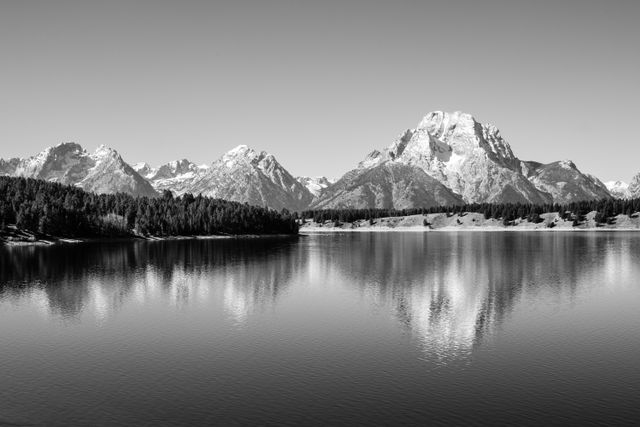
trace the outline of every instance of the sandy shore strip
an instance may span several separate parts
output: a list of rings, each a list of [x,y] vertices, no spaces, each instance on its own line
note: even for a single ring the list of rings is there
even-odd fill
[[[640,231],[640,215],[619,215],[615,217],[611,224],[599,224],[594,221],[596,213],[592,212],[585,216],[585,220],[577,226],[573,226],[573,221],[564,221],[558,213],[548,213],[540,215],[542,222],[534,223],[520,219],[514,221],[512,225],[504,225],[502,221],[490,218],[486,219],[484,214],[478,213],[448,214],[444,213],[378,218],[371,220],[359,220],[352,222],[342,223],[330,221],[321,224],[307,220],[300,228],[300,234],[343,232],[471,232],[501,232],[524,231],[550,232],[625,231]]]

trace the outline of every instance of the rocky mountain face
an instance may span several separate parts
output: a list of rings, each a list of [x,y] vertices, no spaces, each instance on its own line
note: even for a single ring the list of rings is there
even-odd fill
[[[610,194],[615,198],[623,199],[627,199],[631,197],[629,189],[629,184],[622,181],[609,181],[605,183],[605,184]]]
[[[0,176],[9,176],[13,175],[20,161],[20,159],[16,158],[12,158],[8,160],[0,159]]]
[[[621,182],[604,184],[596,178],[580,171],[572,161],[562,161],[546,164],[518,159],[495,125],[478,123],[471,115],[459,112],[449,113],[437,111],[426,115],[414,129],[407,130],[385,149],[373,151],[353,169],[334,182],[324,177],[294,177],[269,153],[256,151],[244,145],[236,147],[208,166],[198,165],[186,159],[177,160],[155,168],[143,162],[130,167],[116,151],[102,146],[92,155],[76,143],[62,143],[27,159],[0,160],[0,175],[25,176],[76,185],[90,191],[111,193],[120,191],[135,195],[155,196],[167,189],[178,195],[189,193],[215,197],[279,209],[285,208],[298,211],[310,208],[403,208],[488,202],[503,203],[561,203],[610,197],[640,197],[640,174],[627,186]]]
[[[521,162],[495,126],[477,122],[471,115],[459,112],[449,113],[437,111],[427,114],[415,128],[405,131],[387,148],[381,151],[374,150],[352,171],[346,174],[338,183],[345,179],[360,183],[362,188],[368,188],[369,196],[363,199],[363,190],[355,192],[350,203],[342,187],[335,185],[329,187],[320,194],[313,206],[333,207],[349,205],[361,205],[364,199],[372,201],[385,199],[382,193],[375,195],[377,184],[363,185],[362,179],[366,176],[379,177],[375,173],[368,176],[367,172],[383,165],[405,165],[417,168],[443,185],[468,203],[492,202],[497,203],[536,203],[565,202],[610,197],[609,192],[604,184],[594,177],[581,173],[571,161],[557,162],[546,165],[534,162]],[[433,201],[416,199],[412,201],[417,206],[425,206]],[[403,169],[410,174],[414,173],[412,169]],[[407,201],[398,199],[403,205]]]
[[[640,198],[640,172],[634,176],[629,184],[622,181],[610,181],[605,184],[613,197],[623,199]]]
[[[70,185],[76,185],[88,191],[99,193],[113,193],[122,192],[138,196],[157,196],[156,192],[149,183],[127,164],[115,150],[101,146],[93,153],[89,153],[76,143],[63,143],[56,146],[48,148],[35,156],[17,161],[13,159],[2,164],[16,165],[11,172],[10,167],[6,175],[35,178]]]
[[[302,210],[309,206],[314,196],[298,181],[276,160],[274,156],[265,152],[258,152],[244,145],[240,145],[228,152],[212,164],[206,172],[198,175],[178,193],[190,192],[190,193],[242,202],[260,206],[267,206],[276,209]]]
[[[311,207],[315,209],[336,208],[387,208],[402,209],[414,207],[429,207],[459,205],[464,203],[463,199],[434,178],[430,176],[417,166],[391,162],[384,162],[367,168],[360,168],[350,171],[334,184],[329,187],[313,202]]]
[[[152,168],[150,165],[145,162],[141,162],[133,165],[132,166],[133,169],[142,176],[147,179],[154,175],[156,171],[156,169]]]
[[[552,200],[551,195],[539,189],[523,175],[520,162],[494,126],[480,124],[472,116],[458,112],[454,113],[433,112],[425,116],[415,129],[407,130],[386,149],[382,151],[374,150],[359,164],[357,169],[361,174],[366,170],[385,164],[398,164],[412,166],[419,169],[461,197],[464,202],[505,202],[546,203]],[[335,187],[330,187],[323,194],[322,199],[331,199]]]
[[[629,198],[639,198],[640,196],[640,173],[638,173],[638,174],[634,176],[629,184],[628,189]]]
[[[186,159],[170,162],[161,166],[149,177],[150,180],[169,179],[187,175],[193,175],[203,170],[209,169],[207,166],[200,167]]]
[[[138,196],[156,197],[157,193],[148,182],[137,173],[131,166],[127,164],[115,150],[101,145],[91,157],[94,162],[93,166],[82,181],[76,184],[86,190],[97,193],[116,193],[120,192]]]
[[[296,180],[302,184],[315,198],[326,188],[335,182],[323,176],[319,177],[306,177],[302,176],[300,177],[296,177]]]
[[[165,190],[169,190],[177,194],[182,194],[188,191],[193,182],[208,170],[210,166],[204,165],[197,165],[185,159],[170,162],[157,168],[151,168],[147,163],[139,163],[133,168],[140,172],[152,185],[156,191],[161,192]]]
[[[522,168],[523,172],[527,177],[538,189],[551,195],[554,202],[561,203],[567,203],[580,200],[589,200],[607,198],[612,197],[606,186],[598,179],[590,175],[581,173],[574,163],[568,160],[545,164],[534,162],[522,162]]]

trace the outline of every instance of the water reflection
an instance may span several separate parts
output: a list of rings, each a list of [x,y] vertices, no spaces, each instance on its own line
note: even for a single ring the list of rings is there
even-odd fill
[[[185,309],[195,300],[208,294],[212,288],[223,289],[225,305],[231,314],[241,320],[256,306],[274,301],[282,291],[293,269],[298,267],[299,261],[293,252],[291,241],[263,239],[251,240],[238,240],[102,243],[49,247],[24,247],[0,249],[0,302],[10,302],[15,305],[30,301],[38,301],[38,305],[45,307],[50,315],[68,320],[78,319],[85,310],[90,309],[98,319],[104,319],[131,300],[141,305],[160,297],[164,302]]]
[[[360,296],[368,306],[390,312],[419,342],[426,353],[437,359],[457,358],[467,355],[493,336],[517,305],[542,296],[557,301],[570,301],[595,286],[624,286],[640,275],[636,254],[640,253],[640,239],[624,234],[501,233],[419,234],[387,234],[381,233],[304,237],[292,240],[238,240],[105,243],[49,247],[4,248],[0,250],[0,303],[15,306],[33,304],[48,316],[71,322],[81,322],[83,313],[88,312],[102,323],[127,303],[143,306],[157,300],[181,310],[211,298],[219,301],[230,319],[238,325],[244,325],[256,310],[276,306],[280,297],[292,288],[304,293],[307,285],[314,284],[333,297],[336,287]]]
[[[564,300],[571,302],[580,291],[588,292],[590,287],[630,283],[640,274],[640,267],[634,254],[640,253],[640,240],[633,235],[588,233],[582,234],[547,233],[527,234],[504,233],[414,234],[346,234],[331,238],[328,250],[318,250],[309,257],[312,268],[325,282],[342,281],[356,287],[373,305],[391,307],[400,322],[419,339],[424,349],[436,358],[451,358],[469,354],[474,348],[493,335],[517,304],[545,296],[557,302]],[[319,240],[318,246],[328,244]]]

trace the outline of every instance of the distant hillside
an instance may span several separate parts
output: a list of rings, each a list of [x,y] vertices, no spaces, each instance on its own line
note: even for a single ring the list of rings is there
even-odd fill
[[[385,217],[367,220],[357,220],[350,222],[329,221],[322,223],[317,223],[312,220],[306,220],[300,227],[300,233],[353,232],[363,232],[414,231],[422,232],[437,231],[588,231],[592,230],[605,231],[613,231],[617,230],[628,231],[640,231],[640,216],[636,215],[630,216],[623,214],[617,215],[604,222],[599,222],[596,218],[598,212],[589,212],[578,223],[571,218],[563,217],[558,213],[545,213],[540,215],[534,220],[527,218],[518,218],[507,223],[499,219],[487,218],[482,214],[478,213],[448,214],[443,213]]]
[[[465,204],[425,208],[399,209],[324,209],[303,211],[300,215],[302,230],[309,231],[338,231],[347,229],[372,230],[411,226],[424,229],[461,228],[499,227],[504,228],[529,225],[533,228],[552,228],[559,226],[574,228],[621,228],[640,229],[640,199],[608,199],[557,204],[485,203],[477,204]],[[471,222],[461,219],[468,215],[475,220]]]

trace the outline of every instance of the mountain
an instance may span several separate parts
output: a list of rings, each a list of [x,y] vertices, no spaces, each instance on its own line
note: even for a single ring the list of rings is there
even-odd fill
[[[631,198],[640,198],[640,173],[638,173],[638,174],[634,176],[629,184],[628,189],[630,199]]]
[[[198,166],[186,159],[178,160],[160,166],[150,178],[151,180],[166,179],[171,179],[190,174],[192,175],[198,173],[202,170],[208,169],[208,166]]]
[[[294,177],[269,153],[256,151],[244,145],[234,148],[208,166],[200,166],[186,159],[178,160],[156,167],[141,162],[129,167],[116,151],[102,146],[91,155],[76,143],[66,143],[50,148],[28,159],[0,160],[0,175],[25,176],[76,185],[90,191],[103,192],[125,192],[136,195],[154,196],[167,189],[177,195],[192,193],[274,208],[300,211],[309,208],[402,208],[469,203],[523,203],[542,204],[554,202],[563,203],[612,197],[610,193],[640,196],[640,173],[626,190],[622,184],[606,185],[596,178],[579,170],[573,162],[566,160],[545,164],[533,161],[520,161],[495,125],[479,123],[473,116],[460,112],[451,113],[436,111],[426,115],[415,128],[407,130],[385,149],[372,151],[358,165],[335,182],[323,177]]]
[[[82,181],[76,184],[85,190],[97,193],[116,193],[120,192],[138,196],[156,197],[157,193],[149,183],[127,164],[115,150],[101,145],[90,157],[94,162],[93,166]]]
[[[374,150],[358,166],[359,175],[366,176],[364,171],[386,164],[396,164],[410,166],[420,169],[458,195],[466,202],[497,202],[547,203],[553,199],[549,193],[540,190],[523,175],[520,162],[514,155],[508,143],[504,140],[495,126],[480,124],[470,115],[459,112],[447,113],[438,111],[427,114],[415,129],[407,130],[386,149],[382,151]],[[321,200],[313,205],[331,207],[323,201],[334,199],[338,188],[335,184],[322,194]],[[367,197],[367,201],[383,198],[382,194]],[[342,197],[339,204],[346,206],[349,202]],[[348,178],[353,179],[354,171],[348,173]],[[414,169],[404,169],[414,175]],[[372,192],[377,185],[369,186]],[[361,198],[353,202],[360,203]],[[370,176],[379,177],[378,173]]]
[[[387,149],[373,151],[353,170],[342,178],[342,187],[334,185],[323,191],[312,205],[328,207],[349,205],[348,194],[352,190],[352,204],[361,206],[365,199],[374,206],[384,199],[386,204],[396,204],[386,199],[395,192],[383,188],[379,181],[369,183],[363,182],[364,176],[380,180],[381,172],[370,174],[366,172],[384,165],[398,164],[416,167],[445,186],[468,203],[531,203],[538,204],[554,202],[562,203],[611,197],[608,189],[600,180],[588,174],[582,173],[572,161],[560,161],[547,164],[520,161],[514,154],[510,146],[494,125],[478,123],[473,116],[460,112],[451,113],[436,111],[426,115],[415,128],[405,131]],[[422,203],[432,203],[414,198],[415,192],[409,197],[393,196],[399,204]],[[388,172],[386,176],[397,181],[399,176]],[[402,170],[411,175],[416,174],[411,169]],[[640,176],[637,187],[640,193]]]
[[[427,174],[419,167],[400,163],[384,162],[371,167],[361,168],[350,171],[324,192],[313,202],[311,207],[316,209],[337,208],[388,208],[401,209],[415,207],[429,207],[464,204],[463,199],[438,181]]]
[[[195,164],[186,159],[174,161],[155,168],[144,162],[129,166],[115,150],[102,146],[91,155],[77,143],[63,143],[45,150],[35,156],[25,159],[0,160],[0,175],[21,176],[79,186],[86,190],[101,193],[123,192],[138,196],[157,196],[162,190],[169,190],[178,195],[186,193],[198,194],[278,209],[302,210],[308,207],[314,196],[297,180],[270,154],[253,150],[244,145],[239,146],[224,155],[210,166]],[[325,181],[319,180],[317,185],[325,185]]]
[[[308,177],[300,176],[295,179],[302,184],[315,198],[326,188],[333,184],[335,182],[323,176],[319,177]]]
[[[309,206],[314,196],[299,182],[276,160],[274,156],[263,151],[258,152],[244,145],[240,145],[225,154],[211,165],[208,170],[196,177],[176,194],[181,194],[186,192],[247,203],[260,206],[266,206],[276,209],[302,210]]]
[[[15,165],[13,172],[7,175],[35,178],[70,185],[75,185],[87,191],[99,193],[113,193],[122,192],[138,196],[157,196],[156,192],[149,183],[127,164],[115,150],[101,146],[91,155],[78,144],[70,142],[48,148],[35,156],[20,160]]]
[[[148,178],[154,175],[156,171],[156,169],[152,168],[150,165],[145,162],[140,162],[133,165],[132,166],[133,169],[139,174],[145,178]]]
[[[16,168],[20,161],[20,159],[16,158],[12,158],[8,160],[0,159],[0,176],[9,176],[14,174]]]
[[[611,195],[616,198],[622,199],[626,199],[630,198],[629,184],[622,181],[609,181],[605,183],[605,184]]]
[[[555,203],[568,203],[583,200],[592,200],[612,197],[608,189],[601,181],[590,175],[581,173],[574,163],[568,160],[544,164],[530,161],[528,162],[522,162],[522,169],[524,174],[538,189],[551,195]]]
[[[145,177],[157,191],[169,190],[177,194],[181,194],[187,191],[196,179],[205,173],[210,167],[206,165],[199,166],[185,159],[170,162],[157,168],[151,168],[145,163],[139,163],[135,165],[139,170],[143,172]]]

